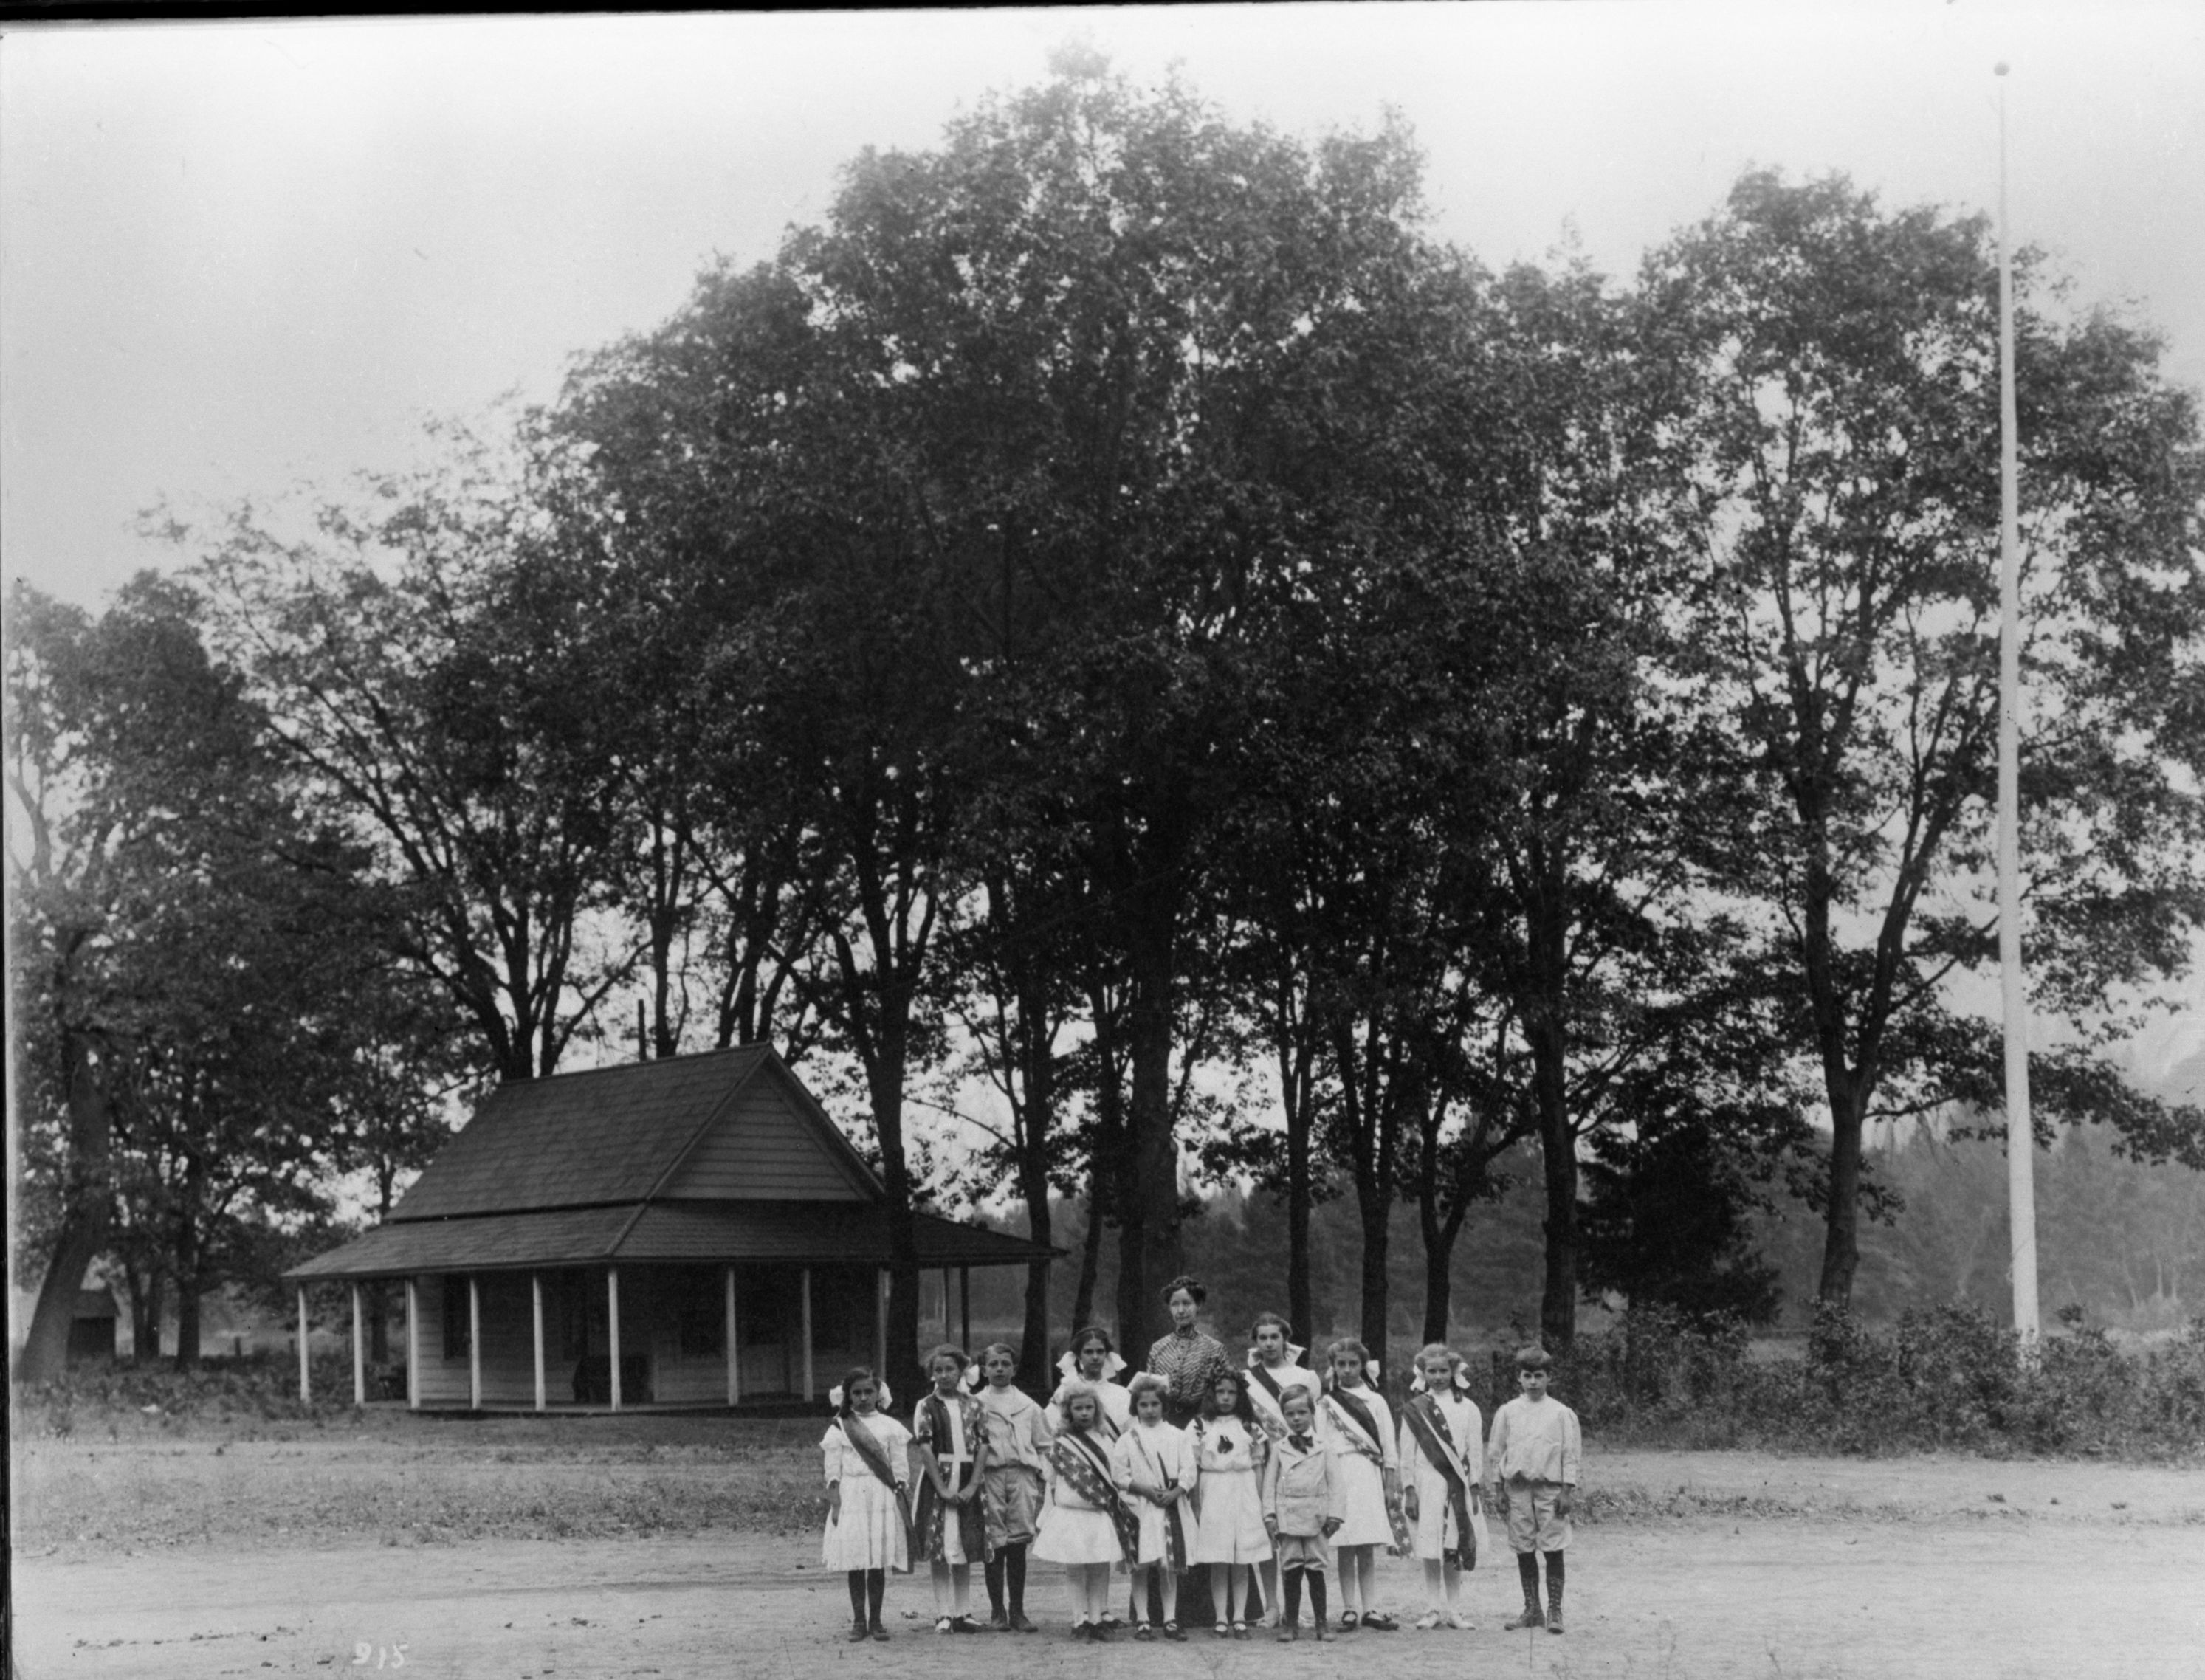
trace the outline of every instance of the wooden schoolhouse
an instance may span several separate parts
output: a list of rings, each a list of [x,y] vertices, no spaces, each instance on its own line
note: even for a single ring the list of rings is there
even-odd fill
[[[493,1092],[377,1228],[287,1273],[299,1289],[301,1398],[307,1398],[306,1285],[340,1279],[351,1282],[354,1401],[366,1398],[360,1284],[373,1279],[404,1282],[408,1405],[417,1410],[574,1411],[727,1407],[815,1398],[851,1363],[884,1363],[889,1242],[884,1186],[784,1062],[766,1046],[752,1046],[508,1083]],[[916,1237],[923,1268],[941,1269],[945,1318],[953,1274],[969,1309],[970,1268],[1025,1264],[1058,1251],[1006,1234],[921,1212]]]

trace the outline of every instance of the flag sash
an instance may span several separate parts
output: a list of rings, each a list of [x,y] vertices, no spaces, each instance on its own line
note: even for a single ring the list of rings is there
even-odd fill
[[[1109,1517],[1123,1552],[1129,1562],[1138,1556],[1138,1516],[1127,1507],[1109,1475],[1108,1463],[1094,1443],[1076,1429],[1055,1438],[1049,1451],[1056,1470],[1087,1503],[1104,1511]]]
[[[1406,1418],[1426,1458],[1445,1480],[1458,1533],[1457,1555],[1463,1569],[1474,1569],[1477,1552],[1475,1535],[1471,1526],[1466,1472],[1445,1420],[1433,1397],[1428,1392],[1415,1396],[1404,1409]]]
[[[1326,1397],[1346,1446],[1383,1470],[1385,1460],[1382,1433],[1370,1408],[1349,1390],[1336,1386]],[[1396,1497],[1386,1501],[1387,1516],[1397,1552],[1406,1552],[1413,1547],[1400,1500]]]
[[[947,1523],[955,1520],[966,1558],[986,1561],[988,1552],[983,1504],[978,1493],[978,1457],[976,1450],[966,1462],[974,1471],[974,1497],[954,1505],[936,1493],[931,1478],[923,1479],[916,1491],[912,1526],[921,1548],[930,1558],[942,1554]],[[952,1440],[948,1404],[937,1392],[930,1392],[920,1404],[928,1427],[922,1440],[938,1467],[942,1463],[940,1445]],[[958,1398],[968,1450],[974,1449],[985,1438],[978,1401],[961,1395]]]
[[[1164,1564],[1173,1574],[1184,1574],[1188,1567],[1186,1542],[1180,1501],[1159,1502],[1163,1513],[1166,1538]],[[1150,1444],[1138,1429],[1133,1432],[1134,1445],[1142,1456],[1144,1463],[1153,1470],[1156,1481],[1167,1490],[1178,1487],[1177,1477],[1167,1472],[1150,1451]],[[1129,1555],[1129,1561],[1138,1561],[1138,1548]]]

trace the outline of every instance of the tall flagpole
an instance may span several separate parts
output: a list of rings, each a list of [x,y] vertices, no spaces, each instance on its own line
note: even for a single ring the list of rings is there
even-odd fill
[[[1998,63],[2000,133],[1999,243],[2001,515],[2001,615],[1998,799],[1998,896],[2003,1002],[2011,1250],[2014,1323],[2025,1357],[2032,1356],[2039,1330],[2033,1146],[2027,1063],[2028,1017],[2021,935],[2018,818],[2019,668],[2020,617],[2017,421],[2012,276],[2006,200],[2007,157],[2005,62]]]

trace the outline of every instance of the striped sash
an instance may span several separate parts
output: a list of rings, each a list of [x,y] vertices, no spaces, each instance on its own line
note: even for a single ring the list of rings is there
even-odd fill
[[[1138,1558],[1139,1517],[1126,1505],[1110,1476],[1108,1465],[1097,1445],[1080,1431],[1073,1430],[1057,1437],[1050,1446],[1051,1460],[1058,1474],[1088,1503],[1108,1514],[1127,1561]]]
[[[1429,1392],[1411,1398],[1405,1410],[1405,1417],[1427,1459],[1446,1481],[1458,1535],[1457,1556],[1463,1570],[1474,1570],[1477,1555],[1476,1536],[1471,1525],[1467,1476],[1444,1416]]]

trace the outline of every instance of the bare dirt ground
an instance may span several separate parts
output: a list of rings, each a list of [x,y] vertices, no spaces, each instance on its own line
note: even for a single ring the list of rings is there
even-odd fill
[[[891,1580],[889,1644],[847,1645],[844,1583],[818,1567],[811,1424],[661,1423],[583,1435],[520,1424],[382,1421],[366,1428],[16,1443],[15,1664],[25,1680],[409,1671],[425,1677],[921,1677],[1332,1675],[1352,1662],[1386,1676],[1724,1677],[2195,1677],[2205,1673],[2205,1469],[1932,1457],[1859,1461],[1730,1453],[1587,1453],[1588,1511],[1570,1555],[1567,1635],[1503,1633],[1518,1594],[1507,1557],[1476,1571],[1465,1593],[1474,1631],[1358,1633],[1332,1645],[1219,1642],[1198,1630],[1186,1645],[1071,1642],[1058,1572],[1034,1566],[1035,1635],[936,1636],[924,1577]],[[1422,1594],[1416,1564],[1382,1560],[1381,1600],[1414,1615]]]

